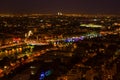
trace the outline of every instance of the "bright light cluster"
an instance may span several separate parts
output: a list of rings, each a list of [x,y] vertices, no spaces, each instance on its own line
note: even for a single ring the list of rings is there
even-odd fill
[[[79,26],[90,27],[96,28],[99,27],[103,27],[101,25],[89,24],[82,24]]]

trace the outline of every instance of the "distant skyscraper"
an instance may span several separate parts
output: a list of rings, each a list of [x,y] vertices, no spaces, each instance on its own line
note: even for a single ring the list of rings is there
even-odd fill
[[[63,15],[62,12],[58,12],[58,15]]]

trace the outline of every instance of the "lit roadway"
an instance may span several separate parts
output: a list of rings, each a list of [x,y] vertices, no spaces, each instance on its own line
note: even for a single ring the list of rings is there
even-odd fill
[[[3,73],[7,74],[11,74],[13,72],[19,67],[23,65],[25,65],[31,62],[32,62],[38,58],[35,57],[38,57],[44,54],[48,51],[55,50],[59,49],[57,48],[50,48],[48,49],[47,47],[47,49],[36,52],[35,52],[31,55],[28,57],[29,58],[25,60],[25,59],[20,62],[12,63],[12,65],[8,67],[5,69],[4,69]],[[11,77],[13,78],[8,80],[29,80],[31,74],[30,69],[31,68],[28,68],[24,70],[21,70],[22,72],[18,74],[13,77]],[[6,78],[1,79],[4,80],[6,80]],[[6,75],[6,77],[7,77],[7,76]]]
[[[0,49],[3,49],[15,46],[17,46],[25,44],[24,42],[20,42],[20,43],[11,44],[2,46],[0,46]]]

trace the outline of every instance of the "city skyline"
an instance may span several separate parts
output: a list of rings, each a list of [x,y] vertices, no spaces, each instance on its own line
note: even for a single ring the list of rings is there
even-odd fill
[[[0,3],[0,13],[27,13],[50,13],[54,14],[58,12],[68,13],[72,13],[89,14],[120,14],[120,8],[119,10],[120,4],[119,6],[120,1],[118,0],[113,0],[109,1],[105,0],[92,0],[94,1],[86,0],[73,0],[75,1],[62,0],[58,1],[54,0],[50,1],[51,0],[43,0],[45,1],[41,0],[16,0],[18,1],[14,0],[1,0]]]

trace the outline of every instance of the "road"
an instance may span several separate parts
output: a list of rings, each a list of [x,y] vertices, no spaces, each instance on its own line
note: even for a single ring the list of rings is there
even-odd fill
[[[16,70],[8,71],[9,74],[10,72],[9,76],[7,76],[3,79],[1,80],[8,80],[9,77],[9,80],[38,80],[39,78],[39,76],[42,70],[46,71],[47,70],[49,69],[53,71],[52,76],[49,76],[54,79],[52,80],[56,80],[53,78],[55,78],[66,71],[67,70],[67,66],[64,65],[59,62],[61,57],[64,57],[62,56],[58,56],[64,53],[60,52],[59,54],[59,51],[56,50],[58,49],[56,48],[50,48],[52,49],[47,49],[43,50],[40,51],[35,53],[36,54],[31,55],[31,57],[29,59],[25,60],[23,60],[22,64],[17,67],[14,66],[10,68],[14,68]],[[31,66],[35,67],[35,70],[31,69]],[[53,52],[52,53],[51,50],[53,51]],[[54,52],[55,51],[57,51],[58,52],[56,52]],[[35,78],[37,79],[32,79]],[[65,56],[64,58],[66,58]],[[66,70],[64,70],[65,68]],[[55,75],[56,77],[54,77]],[[49,80],[48,78],[47,80]],[[60,70],[62,71],[59,71]]]

